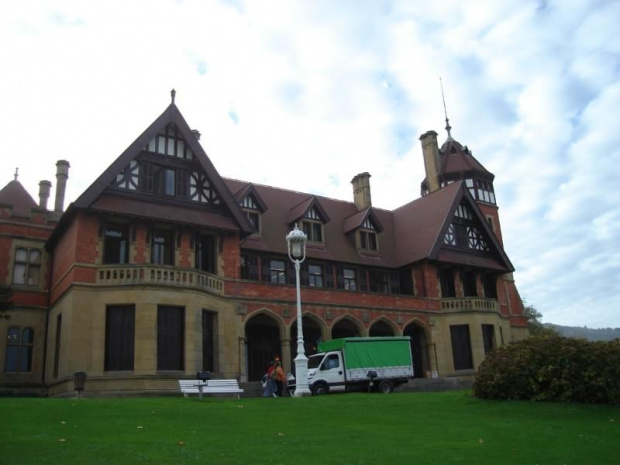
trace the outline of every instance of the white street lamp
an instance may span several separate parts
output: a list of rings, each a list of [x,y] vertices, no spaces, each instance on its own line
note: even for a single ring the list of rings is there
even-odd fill
[[[294,395],[296,397],[309,396],[311,393],[308,384],[307,372],[308,366],[308,359],[305,354],[301,308],[300,287],[300,265],[305,260],[307,236],[295,224],[294,228],[286,237],[289,258],[295,264],[296,282],[297,308],[297,355],[294,360],[295,366],[296,385]]]

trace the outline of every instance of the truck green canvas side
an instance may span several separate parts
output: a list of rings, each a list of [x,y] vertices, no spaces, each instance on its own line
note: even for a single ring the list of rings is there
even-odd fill
[[[352,369],[370,367],[386,367],[406,365],[411,365],[411,359],[410,338],[408,337],[363,337],[335,339],[319,343],[319,352],[326,352],[336,350],[342,350],[346,359],[347,369]]]

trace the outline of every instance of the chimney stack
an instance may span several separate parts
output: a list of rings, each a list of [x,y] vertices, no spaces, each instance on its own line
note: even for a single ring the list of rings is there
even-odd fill
[[[63,211],[64,207],[64,200],[66,187],[66,183],[68,178],[68,173],[70,165],[68,161],[60,160],[56,163],[57,169],[56,177],[57,179],[54,214],[55,213],[56,217],[60,217]]]
[[[50,194],[51,186],[51,182],[47,180],[42,180],[39,184],[40,189],[39,190],[39,207],[42,209],[47,210],[47,204]]]
[[[420,136],[426,173],[426,177],[429,193],[431,193],[439,189],[439,179],[438,177],[441,165],[440,166],[439,149],[437,139],[437,133],[431,130]]]
[[[354,203],[358,210],[362,210],[366,208],[371,206],[371,193],[369,180],[371,176],[368,172],[364,172],[357,175],[353,178],[351,182],[353,186]]]

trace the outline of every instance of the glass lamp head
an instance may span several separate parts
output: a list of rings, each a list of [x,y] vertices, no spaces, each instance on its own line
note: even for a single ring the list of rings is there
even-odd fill
[[[292,260],[296,260],[303,261],[305,257],[305,247],[307,239],[306,234],[298,228],[296,223],[294,228],[286,237],[288,245],[288,250],[289,256]]]

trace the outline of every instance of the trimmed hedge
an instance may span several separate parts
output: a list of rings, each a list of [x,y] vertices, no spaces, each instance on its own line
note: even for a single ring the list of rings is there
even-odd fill
[[[595,342],[579,339],[551,336],[539,336],[526,339],[516,343],[500,347],[489,353],[480,367],[473,386],[473,394],[479,398],[547,401],[557,401],[620,404],[620,340]]]

